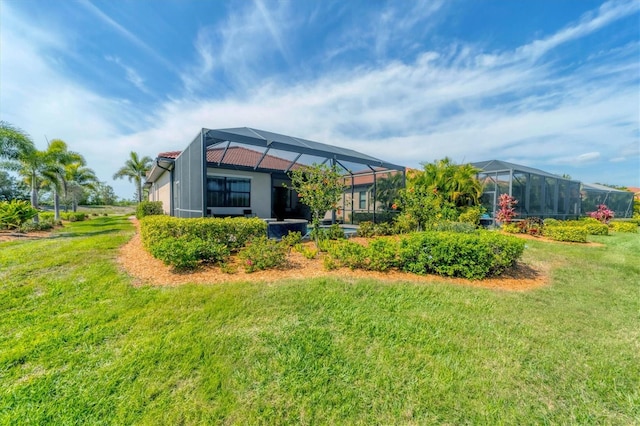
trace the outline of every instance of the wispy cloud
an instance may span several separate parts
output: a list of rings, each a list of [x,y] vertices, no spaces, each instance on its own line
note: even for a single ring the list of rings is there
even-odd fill
[[[255,3],[246,3],[244,8],[232,10],[224,21],[200,28],[194,44],[196,57],[193,65],[185,67],[180,76],[188,93],[197,94],[200,89],[211,89],[211,85],[219,87],[231,86],[235,89],[241,91],[256,84],[261,77],[264,69],[279,58],[289,65],[292,64],[291,54],[287,46],[285,34],[288,28],[289,16],[288,3],[282,2],[268,9],[261,0],[255,0]]]
[[[151,94],[150,90],[144,85],[144,80],[138,73],[135,69],[123,63],[121,59],[116,56],[105,56],[105,60],[114,63],[120,67],[125,71],[126,79],[130,82],[141,91],[147,94]]]
[[[174,65],[165,58],[159,54],[150,46],[126,28],[113,19],[88,0],[78,0],[78,4],[84,7],[94,15],[114,29],[118,33],[143,51],[148,55],[164,65],[169,70],[176,71]]]

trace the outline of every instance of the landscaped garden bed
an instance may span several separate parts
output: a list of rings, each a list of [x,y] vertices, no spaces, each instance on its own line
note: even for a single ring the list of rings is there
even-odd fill
[[[238,256],[231,256],[227,261],[227,266],[210,263],[201,263],[197,268],[189,270],[179,270],[165,264],[160,260],[152,256],[143,246],[139,231],[121,250],[118,260],[123,269],[136,278],[137,284],[164,285],[179,285],[187,283],[219,284],[224,283],[251,281],[273,282],[285,279],[298,279],[324,277],[333,277],[354,280],[365,278],[371,278],[388,281],[432,282],[436,280],[476,286],[514,290],[525,290],[545,285],[548,279],[547,273],[549,265],[540,263],[532,264],[518,262],[503,272],[500,276],[476,280],[441,276],[425,273],[420,275],[395,268],[384,271],[380,271],[352,268],[338,264],[333,268],[327,268],[325,259],[330,256],[326,253],[319,253],[312,258],[308,253],[316,250],[314,242],[304,242],[297,248],[287,252],[284,264],[279,268],[249,272],[245,270],[242,259]],[[366,246],[375,239],[358,237],[347,240],[351,243]],[[138,228],[140,223],[135,219],[131,219]]]

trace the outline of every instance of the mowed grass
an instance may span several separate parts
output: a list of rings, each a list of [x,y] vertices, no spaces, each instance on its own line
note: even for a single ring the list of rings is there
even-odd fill
[[[621,234],[593,239],[603,246],[587,246],[529,241],[524,261],[552,263],[552,284],[529,292],[508,292],[449,284],[383,283],[369,280],[329,279],[219,285],[188,285],[171,288],[136,287],[115,263],[118,248],[130,238],[134,230],[124,217],[101,217],[67,226],[57,238],[0,243],[0,424],[465,424],[636,424],[640,422],[640,235]]]

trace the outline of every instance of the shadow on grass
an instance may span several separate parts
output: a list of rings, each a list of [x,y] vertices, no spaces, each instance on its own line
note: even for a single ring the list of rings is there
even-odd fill
[[[68,238],[88,236],[94,236],[106,234],[110,234],[119,233],[125,230],[123,229],[110,229],[106,230],[102,230],[82,232],[61,232],[51,235],[47,238],[53,239],[58,238]]]

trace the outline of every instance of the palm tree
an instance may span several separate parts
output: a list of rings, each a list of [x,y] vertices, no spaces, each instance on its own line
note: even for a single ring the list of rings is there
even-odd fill
[[[113,175],[113,179],[127,178],[130,182],[134,181],[136,185],[136,189],[138,202],[141,202],[143,193],[142,188],[142,183],[143,177],[146,177],[146,173],[151,169],[152,159],[147,156],[140,158],[138,154],[132,151],[129,158],[125,163],[126,164]]]
[[[469,164],[459,165],[455,164],[450,158],[446,157],[443,159],[430,163],[424,164],[424,172],[416,174],[414,183],[423,187],[430,193],[434,193],[443,200],[452,203],[457,207],[461,207],[478,204],[482,191],[482,187],[476,176],[478,170]]]
[[[66,167],[76,163],[85,164],[84,158],[79,154],[68,150],[66,143],[59,139],[54,139],[48,144],[48,148],[45,152],[45,165],[42,174],[45,179],[43,185],[48,186],[52,189],[54,201],[55,220],[60,220],[60,192],[67,193],[67,174]]]
[[[71,195],[72,206],[74,213],[77,209],[80,195],[82,194],[84,189],[95,190],[99,182],[99,181],[92,169],[85,166],[84,158],[80,157],[82,161],[75,161],[69,164],[65,168],[65,177],[67,184],[65,195],[66,199]]]
[[[404,185],[404,177],[402,173],[398,172],[388,174],[384,177],[378,180],[375,185],[376,197],[376,201],[380,203],[385,210],[389,210],[393,204],[398,198],[400,189],[402,189]],[[374,186],[371,186],[370,191],[374,191]]]
[[[26,153],[35,150],[35,146],[29,135],[22,130],[4,121],[0,121],[0,157],[9,160],[16,160]]]

